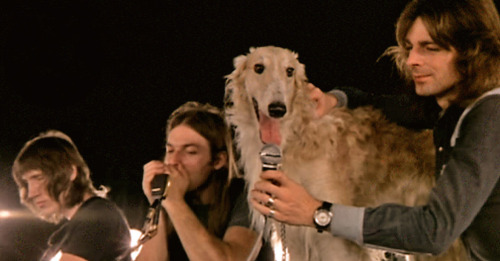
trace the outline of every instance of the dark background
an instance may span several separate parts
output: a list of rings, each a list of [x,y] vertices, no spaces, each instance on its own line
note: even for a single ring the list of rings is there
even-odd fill
[[[142,166],[150,160],[159,158],[163,154],[164,128],[169,113],[184,102],[194,100],[221,106],[224,89],[224,76],[233,71],[232,58],[248,52],[249,47],[272,45],[288,48],[299,53],[299,60],[305,64],[309,80],[326,91],[336,86],[356,86],[367,91],[389,93],[401,92],[396,71],[387,57],[376,61],[387,47],[394,44],[394,27],[397,17],[407,1],[396,0],[303,1],[299,4],[288,1],[166,1],[16,1],[0,6],[0,210],[7,210],[24,215],[0,219],[0,260],[35,260],[44,248],[47,237],[55,227],[31,217],[19,203],[16,186],[11,177],[11,165],[17,153],[27,140],[48,129],[58,129],[71,136],[89,165],[95,185],[106,185],[111,187],[110,197],[123,209],[132,228],[141,228],[147,204],[141,190]]]

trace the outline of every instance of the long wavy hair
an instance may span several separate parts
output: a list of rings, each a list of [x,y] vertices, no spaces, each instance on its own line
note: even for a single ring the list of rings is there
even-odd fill
[[[171,130],[180,125],[187,125],[198,133],[209,142],[212,162],[215,162],[219,153],[227,153],[228,162],[226,166],[218,170],[214,170],[209,177],[205,184],[195,191],[188,193],[187,198],[188,201],[198,196],[200,190],[205,188],[209,185],[215,186],[214,204],[211,205],[208,215],[208,231],[220,237],[223,235],[229,216],[231,208],[229,188],[233,177],[239,176],[233,154],[232,141],[229,129],[221,111],[217,108],[209,104],[203,104],[191,101],[182,105],[171,114],[167,122],[166,139]],[[172,231],[170,226],[169,232]]]
[[[85,194],[105,196],[108,188],[102,187],[100,191],[94,187],[90,176],[90,171],[88,166],[70,137],[60,131],[54,130],[49,130],[26,142],[18,154],[13,164],[12,173],[14,179],[18,187],[21,203],[28,207],[31,211],[44,220],[54,223],[58,223],[63,217],[61,213],[55,213],[50,216],[44,216],[36,210],[33,204],[28,198],[28,184],[22,178],[25,173],[32,170],[41,170],[42,174],[47,178],[46,188],[50,197],[60,204],[63,208],[70,208],[82,202]],[[76,167],[77,173],[76,177],[72,182],[71,177],[73,171],[73,166]],[[61,198],[62,193],[65,193],[62,199]]]
[[[398,45],[389,47],[384,54],[392,56],[398,69],[405,79],[411,82],[411,76],[406,64],[409,55],[405,47],[405,37],[416,19],[420,17],[434,42],[448,51],[452,47],[456,49],[458,54],[455,61],[456,69],[460,75],[460,79],[457,85],[458,96],[451,102],[464,106],[482,94],[500,85],[500,21],[498,12],[492,0],[413,0],[405,7],[396,24],[396,38]]]

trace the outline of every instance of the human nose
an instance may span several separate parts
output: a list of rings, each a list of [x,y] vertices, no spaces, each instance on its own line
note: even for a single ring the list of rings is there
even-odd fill
[[[167,154],[166,161],[166,163],[170,165],[174,165],[179,164],[181,160],[181,156],[180,153],[175,151],[176,152],[171,152]]]
[[[28,199],[32,199],[39,195],[40,189],[40,185],[34,182],[28,182],[27,189],[27,197]]]
[[[409,50],[407,60],[406,62],[407,66],[412,67],[420,65],[422,64],[421,56],[415,48],[411,48],[413,49]]]

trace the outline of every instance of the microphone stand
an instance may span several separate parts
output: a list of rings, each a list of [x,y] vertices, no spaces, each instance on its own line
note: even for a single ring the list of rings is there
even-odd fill
[[[161,210],[161,201],[167,197],[163,196],[154,201],[152,205],[150,207],[146,216],[145,222],[142,229],[142,236],[139,238],[137,247],[138,247],[153,237],[157,234],[159,219],[160,214]]]
[[[121,260],[128,256],[133,252],[140,248],[143,244],[152,238],[157,234],[158,228],[159,218],[161,210],[161,201],[167,197],[163,196],[160,198],[156,199],[150,207],[149,207],[143,227],[141,231],[141,236],[138,240],[136,245],[130,248],[123,254],[119,256],[116,260]]]
[[[120,256],[117,260],[121,260],[128,256],[133,252],[140,248],[143,244],[152,238],[157,234],[160,215],[161,209],[161,201],[165,199],[167,196],[170,185],[170,181],[166,179],[166,183],[165,187],[164,192],[160,197],[156,197],[154,201],[149,208],[141,232],[141,236],[138,240],[137,245],[128,249],[124,254]],[[156,191],[153,191],[153,195],[155,195]]]
[[[142,234],[138,241],[136,249],[153,237],[157,234],[158,227],[160,214],[161,210],[161,201],[167,197],[170,186],[170,181],[167,175],[156,175],[152,182],[153,183],[152,194],[155,199],[150,207],[146,216],[145,222],[142,229]]]

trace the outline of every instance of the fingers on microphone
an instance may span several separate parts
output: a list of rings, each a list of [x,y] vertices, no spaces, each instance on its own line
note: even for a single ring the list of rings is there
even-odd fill
[[[281,171],[268,170],[261,173],[261,178],[264,179],[276,179],[280,177]]]
[[[285,183],[286,183],[287,180],[286,177],[282,171],[267,171],[262,173],[261,178],[270,182],[276,186],[280,186]]]
[[[270,194],[275,194],[276,192],[276,185],[273,184],[272,181],[268,180],[261,180],[263,181],[256,182],[254,186],[254,190],[258,192]]]

